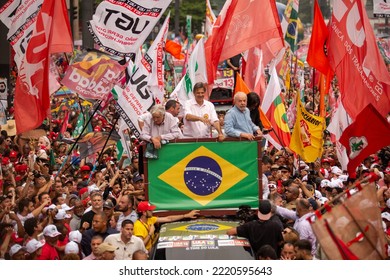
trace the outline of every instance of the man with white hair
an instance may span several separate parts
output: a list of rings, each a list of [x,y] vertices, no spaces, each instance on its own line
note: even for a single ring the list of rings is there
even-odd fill
[[[165,109],[162,105],[158,104],[153,106],[150,111],[150,115],[145,118],[144,126],[143,126],[140,138],[153,144],[155,149],[161,149],[161,140],[172,140],[180,137],[180,133],[178,125],[175,117],[171,114],[166,113]]]
[[[228,111],[225,118],[225,132],[227,136],[234,137],[239,137],[244,138],[250,140],[254,140],[256,136],[262,136],[261,129],[253,123],[250,117],[250,112],[247,106],[247,95],[243,92],[237,92],[234,97],[235,106]]]

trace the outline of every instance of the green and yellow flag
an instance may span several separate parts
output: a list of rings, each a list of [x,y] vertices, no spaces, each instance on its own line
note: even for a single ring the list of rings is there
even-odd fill
[[[299,98],[300,94],[297,94],[297,115],[289,147],[290,149],[301,156],[304,161],[309,162],[314,162],[318,158],[322,156],[323,142],[323,132],[325,128],[325,118],[313,115],[306,111],[306,110],[302,105],[301,101]]]
[[[254,141],[250,142],[245,141],[221,142],[170,143],[161,147],[158,160],[148,160],[148,177],[149,185],[148,189],[149,199],[160,210],[208,209],[223,208],[236,208],[244,204],[254,207],[258,207],[258,162],[258,143]]]

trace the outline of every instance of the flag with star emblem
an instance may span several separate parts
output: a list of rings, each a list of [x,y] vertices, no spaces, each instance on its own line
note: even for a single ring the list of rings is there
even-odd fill
[[[159,160],[148,160],[148,188],[149,200],[160,210],[204,209],[227,208],[236,208],[244,204],[257,208],[259,195],[258,178],[258,143],[254,141],[250,142],[241,141],[219,143],[215,142],[179,143],[169,143],[159,150]]]

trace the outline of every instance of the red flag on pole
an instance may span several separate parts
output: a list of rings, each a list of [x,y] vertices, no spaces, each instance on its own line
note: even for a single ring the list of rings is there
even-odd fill
[[[226,2],[213,27],[213,32],[205,44],[205,49],[209,84],[213,84],[218,62],[228,59],[244,51],[256,46],[267,50],[267,57],[275,57],[280,50],[284,45],[283,37],[275,1],[265,0],[261,1],[243,0],[231,0]],[[259,11],[266,16],[259,18]],[[269,62],[265,60],[265,64]]]
[[[329,45],[328,49],[330,65],[336,73],[339,83],[342,101],[345,108],[349,115],[354,119],[367,105],[371,103],[383,117],[388,116],[390,105],[390,75],[378,49],[375,36],[363,4],[361,0],[354,0],[350,1],[335,1],[333,7],[333,12],[330,25]]]
[[[326,44],[329,36],[329,32],[327,27],[325,23],[317,0],[315,0],[314,11],[314,20],[312,29],[312,33],[307,56],[307,60],[308,64],[315,68],[322,73],[326,75],[331,69],[329,63],[326,51]]]
[[[220,60],[221,55],[227,32],[234,13],[235,8],[239,0],[229,0],[225,2],[225,3],[213,27],[211,34],[205,43],[205,51],[208,81],[210,85],[214,83],[217,67]]]
[[[357,166],[368,156],[386,146],[390,145],[390,125],[379,113],[372,104],[370,104],[358,114],[355,121],[345,129],[339,141],[346,148],[349,159],[348,168],[348,173],[353,174]]]
[[[64,0],[45,0],[40,11],[37,16],[36,25],[26,50],[25,58],[22,62],[17,80],[15,92],[15,117],[17,133],[21,133],[35,128],[39,126],[47,116],[50,105],[49,76],[50,54],[57,52],[71,52],[73,48],[68,17],[67,10]]]

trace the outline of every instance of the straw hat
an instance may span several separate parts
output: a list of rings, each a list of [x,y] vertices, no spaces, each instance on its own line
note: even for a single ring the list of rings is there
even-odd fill
[[[11,119],[13,120],[9,120],[8,119],[7,124],[1,126],[1,130],[5,130],[6,131],[8,136],[15,136],[16,134],[16,129],[15,120]]]

